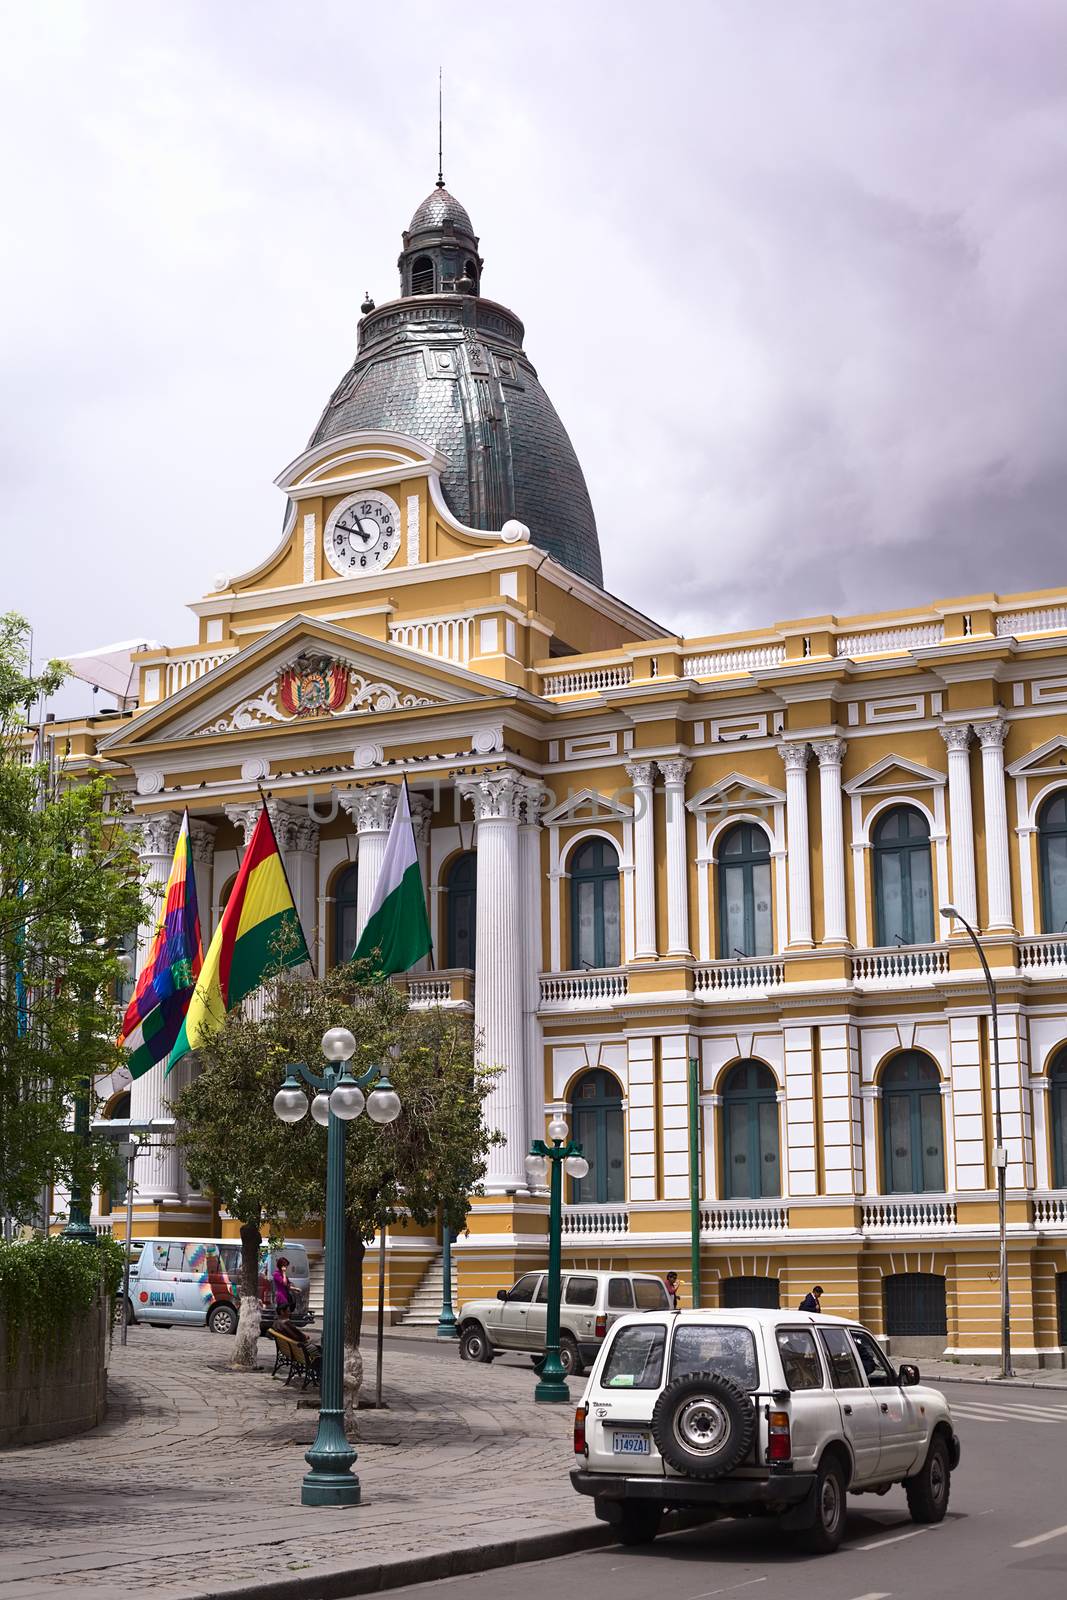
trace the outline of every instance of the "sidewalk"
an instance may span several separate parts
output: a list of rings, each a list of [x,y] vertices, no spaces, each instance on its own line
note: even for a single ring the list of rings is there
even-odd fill
[[[936,1382],[953,1381],[1035,1389],[1067,1389],[1067,1369],[1058,1368],[1040,1369],[1025,1368],[1016,1370],[1016,1376],[1002,1380],[997,1366],[941,1360],[920,1359],[918,1363],[924,1381],[928,1380]]]
[[[297,1408],[297,1393],[271,1380],[266,1341],[261,1341],[261,1373],[240,1376],[227,1370],[231,1342],[201,1330],[133,1328],[125,1351],[117,1342],[112,1352],[110,1417],[102,1427],[73,1439],[0,1454],[0,1598],[38,1600],[84,1593],[92,1600],[148,1595],[181,1600],[248,1591],[260,1597],[349,1595],[604,1543],[611,1537],[570,1487],[572,1409],[533,1404],[534,1372],[527,1361],[475,1366],[411,1336],[386,1345],[384,1394],[390,1410],[360,1412],[359,1471],[364,1504],[350,1510],[303,1508],[299,1500],[304,1451],[315,1435],[316,1411]],[[369,1390],[373,1387],[373,1340],[364,1345]]]

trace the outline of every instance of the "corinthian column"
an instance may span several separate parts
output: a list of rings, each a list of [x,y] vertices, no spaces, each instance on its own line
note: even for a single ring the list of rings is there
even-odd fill
[[[1011,929],[1013,925],[1011,893],[1009,843],[1005,789],[1003,752],[1007,731],[1007,724],[1000,719],[976,725],[975,729],[982,747],[984,815],[986,844],[986,862],[988,886],[988,929]]]
[[[341,805],[351,816],[356,825],[358,837],[358,854],[356,940],[361,936],[368,919],[371,905],[383,862],[388,834],[397,801],[398,791],[394,785],[380,784],[353,790],[339,796]]]
[[[431,940],[435,937],[435,922],[431,912],[429,872],[430,854],[430,833],[433,811],[433,801],[430,796],[417,793],[408,793],[413,833],[431,933]],[[418,973],[429,970],[435,951],[429,955],[421,957],[412,970]]]
[[[655,763],[648,761],[628,764],[625,768],[634,792],[634,837],[635,959],[655,959],[657,954],[653,798]]]
[[[549,802],[549,794],[535,781],[527,781],[520,801],[519,852],[521,898],[520,913],[523,932],[523,1040],[525,1064],[527,1129],[526,1140],[543,1137],[544,1122],[542,1113],[545,1097],[544,1062],[541,1025],[538,1014],[540,998],[540,974],[543,965],[542,870],[542,832],[541,817]]]
[[[205,955],[212,935],[213,870],[216,824],[204,820],[190,819],[190,839],[202,942]]]
[[[528,788],[518,774],[507,769],[462,781],[457,786],[475,811],[477,862],[475,976],[475,1024],[484,1063],[500,1070],[483,1105],[486,1124],[504,1134],[506,1142],[489,1150],[486,1192],[499,1194],[526,1187],[524,1163],[529,1127],[524,1056],[524,937],[519,852],[519,821]]]
[[[939,729],[947,747],[950,827],[950,848],[953,902],[973,926],[978,923],[969,747],[972,737],[971,728],[966,724],[952,724]]]
[[[665,781],[668,924],[668,956],[690,956],[688,914],[688,856],[686,836],[685,779],[693,763],[682,758],[657,762]]]
[[[137,954],[137,971],[139,975],[148,958],[159,918],[163,910],[162,899],[172,863],[182,819],[180,813],[168,811],[147,816],[140,824],[138,848],[141,861],[146,868],[145,889],[152,906],[151,918],[138,929]],[[176,1203],[179,1195],[179,1165],[176,1147],[168,1140],[157,1138],[152,1142],[163,1147],[144,1151],[137,1158],[135,1168],[137,1203],[157,1207],[161,1202]],[[137,1122],[171,1118],[169,1099],[176,1086],[164,1080],[163,1064],[157,1064],[131,1084],[131,1118]]]
[[[845,886],[845,862],[842,819],[841,768],[847,745],[843,739],[834,738],[814,743],[813,748],[819,762],[823,885],[824,945],[845,945],[848,941]]]
[[[309,951],[315,949],[318,911],[317,860],[319,825],[307,809],[297,804],[271,799],[266,804]],[[250,840],[261,811],[261,803],[255,802],[245,805],[226,806],[226,815],[243,833],[246,846]]]
[[[785,767],[786,783],[787,852],[789,932],[789,946],[811,947],[812,942],[808,814],[806,772],[810,751],[806,742],[782,742],[776,747]]]

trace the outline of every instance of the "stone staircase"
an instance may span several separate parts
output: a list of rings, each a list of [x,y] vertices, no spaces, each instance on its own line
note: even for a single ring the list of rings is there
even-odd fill
[[[425,1327],[436,1326],[441,1308],[443,1289],[443,1259],[440,1251],[430,1262],[406,1309],[400,1319],[401,1325]]]

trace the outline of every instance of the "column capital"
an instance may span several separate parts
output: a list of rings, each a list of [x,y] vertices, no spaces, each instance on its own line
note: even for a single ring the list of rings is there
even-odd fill
[[[315,850],[318,839],[318,824],[306,810],[286,802],[270,799],[266,805],[279,847],[284,852]],[[242,831],[246,845],[250,840],[262,809],[260,801],[251,803],[230,805],[224,808],[227,818]]]
[[[163,811],[137,817],[130,825],[136,832],[138,853],[142,857],[173,857],[182,821],[182,814],[174,811]]]
[[[981,723],[975,724],[975,731],[983,749],[1003,748],[1007,734],[1007,724],[1002,718]]]
[[[391,824],[398,796],[398,788],[389,784],[375,784],[352,789],[338,796],[340,805],[353,820],[359,833],[380,833],[387,832]]]
[[[962,751],[966,752],[972,740],[972,730],[969,724],[963,723],[940,725],[939,732],[950,752]]]
[[[416,846],[421,847],[428,843],[433,811],[432,797],[415,793],[409,793],[409,801],[413,832]]]
[[[787,772],[792,771],[798,771],[802,772],[806,769],[810,755],[810,745],[806,742],[781,741],[775,746]]]
[[[651,788],[654,783],[656,764],[653,760],[647,761],[638,761],[625,764],[625,770],[634,789]]]
[[[523,826],[534,828],[540,827],[543,814],[549,807],[552,797],[548,789],[538,781],[528,779],[523,782],[521,794],[519,798],[519,811],[520,821]]]
[[[468,800],[474,809],[476,821],[480,824],[487,821],[518,821],[525,806],[527,786],[526,781],[513,769],[503,769],[460,780],[457,786],[462,797]]]
[[[190,819],[190,840],[193,859],[195,864],[206,864],[212,861],[214,853],[217,825],[204,820]]]
[[[820,768],[827,768],[840,767],[847,749],[847,740],[835,737],[814,742],[811,747],[816,755]]]
[[[693,763],[689,759],[679,758],[660,760],[657,764],[666,784],[672,787],[684,787],[686,776],[691,771]]]

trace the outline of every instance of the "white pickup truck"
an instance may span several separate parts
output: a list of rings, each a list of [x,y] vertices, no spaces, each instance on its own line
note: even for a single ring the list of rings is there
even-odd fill
[[[657,1535],[665,1509],[704,1510],[710,1514],[775,1516],[816,1552],[834,1551],[844,1535],[846,1494],[881,1493],[903,1483],[913,1521],[940,1522],[948,1509],[951,1473],[959,1464],[960,1448],[947,1402],[939,1391],[922,1385],[917,1367],[892,1367],[874,1337],[858,1324],[829,1316],[779,1310],[657,1312],[619,1320],[597,1358],[575,1418],[573,1486],[593,1498],[596,1515],[613,1526],[624,1544],[645,1544]]]

